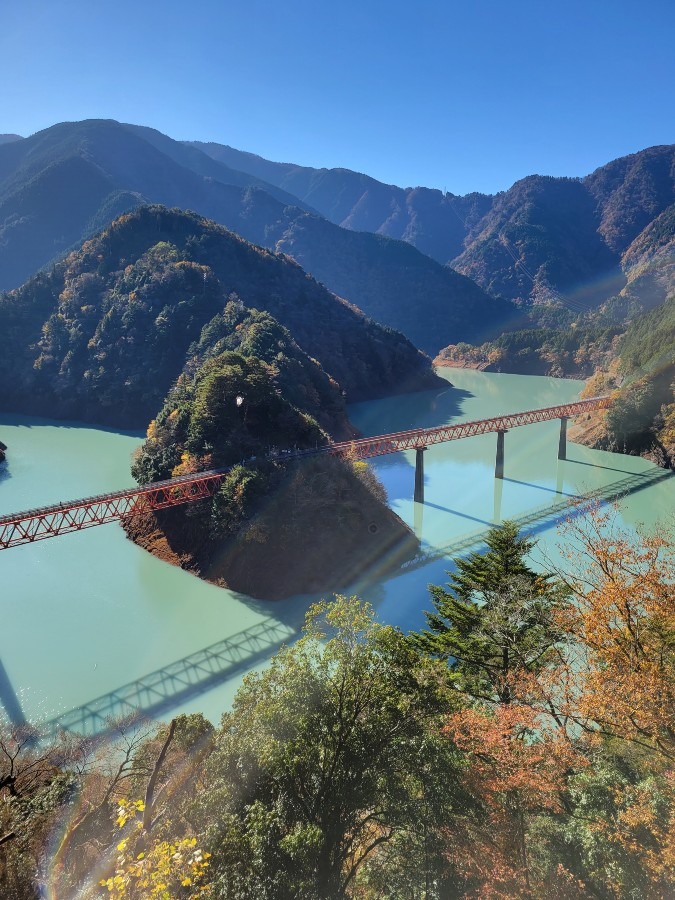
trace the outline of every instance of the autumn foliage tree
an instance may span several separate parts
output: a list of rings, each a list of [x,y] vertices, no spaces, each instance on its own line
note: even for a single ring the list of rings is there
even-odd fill
[[[568,581],[575,600],[558,611],[558,622],[576,644],[577,714],[580,722],[599,733],[633,742],[675,761],[675,548],[668,534],[630,534],[619,529],[612,519],[613,513],[598,511],[581,521],[572,520],[567,530],[569,557],[587,560]]]
[[[443,734],[467,756],[466,780],[482,815],[466,817],[447,831],[447,850],[471,891],[482,897],[506,897],[530,894],[532,883],[528,845],[531,817],[561,812],[566,773],[574,767],[576,754],[552,712],[538,678],[557,665],[563,633],[556,622],[556,611],[568,594],[562,582],[533,570],[526,560],[535,543],[520,533],[515,523],[505,522],[501,528],[491,529],[486,537],[487,549],[456,560],[448,587],[430,586],[436,612],[427,613],[429,628],[411,638],[414,644],[426,652],[448,659],[452,684],[470,699],[471,707],[448,716]]]
[[[576,845],[589,882],[596,887],[609,880],[617,897],[631,894],[653,898],[670,896],[675,886],[675,677],[675,545],[668,527],[650,534],[629,532],[619,526],[613,510],[593,509],[588,516],[571,518],[565,531],[569,571],[566,577],[573,601],[557,611],[558,624],[566,632],[569,655],[563,713],[575,724],[590,763],[590,770],[570,784],[575,818],[564,839],[568,846]]]
[[[451,714],[443,732],[466,756],[468,763],[465,777],[467,786],[482,808],[482,815],[465,816],[446,830],[447,851],[467,883],[467,895],[485,898],[504,898],[535,895],[542,886],[542,873],[532,874],[532,868],[537,869],[538,820],[566,813],[565,791],[570,774],[586,765],[584,759],[550,718],[546,724],[539,713],[530,706],[514,703],[496,705],[492,710],[480,707]]]

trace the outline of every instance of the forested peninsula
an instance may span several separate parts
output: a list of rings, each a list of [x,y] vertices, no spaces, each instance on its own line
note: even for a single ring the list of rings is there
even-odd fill
[[[337,590],[384,561],[390,571],[415,554],[419,545],[409,528],[387,507],[384,492],[365,463],[325,458],[292,462],[284,454],[356,435],[346,413],[346,401],[448,385],[434,374],[429,360],[400,334],[379,325],[314,281],[287,257],[266,251],[195,215],[157,207],[143,207],[120,218],[47,273],[37,275],[18,290],[0,296],[0,373],[6,386],[4,407],[147,430],[147,440],[131,471],[140,484],[215,467],[232,467],[212,502],[165,511],[126,523],[128,535],[146,549],[211,581],[259,598],[274,599],[315,590]]]
[[[365,462],[322,455],[292,460],[287,454],[326,445],[330,437],[308,410],[313,395],[297,377],[303,373],[296,359],[282,362],[277,352],[281,330],[271,319],[256,312],[246,315],[232,301],[194,349],[193,371],[182,374],[149,430],[131,472],[141,484],[212,468],[231,467],[213,499],[131,519],[124,525],[130,537],[149,551],[221,585],[255,597],[274,599],[315,591],[333,591],[352,583],[376,566],[383,571],[394,571],[420,548],[411,530],[387,506],[384,490]],[[237,341],[238,351],[220,349]],[[220,338],[224,327],[231,337]]]

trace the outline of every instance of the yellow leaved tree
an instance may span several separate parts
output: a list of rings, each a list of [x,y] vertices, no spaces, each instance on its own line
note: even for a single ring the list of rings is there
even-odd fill
[[[142,840],[143,825],[142,816],[145,806],[142,800],[135,801],[121,800],[118,810],[117,826],[126,833],[117,846],[118,854],[114,874],[100,882],[113,900],[189,900],[209,896],[209,886],[205,883],[210,853],[203,853],[197,846],[197,839],[192,837],[171,841],[162,840],[151,843],[145,850],[138,850],[145,844]]]

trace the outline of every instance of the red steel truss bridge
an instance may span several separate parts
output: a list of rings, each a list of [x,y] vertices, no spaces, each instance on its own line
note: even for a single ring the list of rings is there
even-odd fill
[[[322,449],[326,452],[343,455],[352,455],[358,458],[365,458],[414,449],[423,449],[430,445],[483,434],[505,432],[515,427],[556,419],[567,419],[583,412],[606,408],[610,405],[610,397],[602,396],[567,404],[472,421],[463,422],[429,429],[418,429],[376,436],[333,445]]]
[[[115,521],[128,519],[158,510],[211,497],[218,489],[230,468],[223,468],[182,476],[148,485],[15,513],[0,517],[0,550]],[[417,453],[415,484],[415,500],[423,503],[423,473],[422,452],[430,445],[490,433],[498,434],[496,477],[503,477],[504,435],[510,428],[556,419],[562,420],[558,458],[565,458],[567,419],[580,413],[606,408],[610,405],[609,397],[598,397],[567,404],[427,429],[416,429],[333,444],[314,450],[301,450],[285,454],[282,459],[286,460],[322,454],[361,459],[414,449]]]

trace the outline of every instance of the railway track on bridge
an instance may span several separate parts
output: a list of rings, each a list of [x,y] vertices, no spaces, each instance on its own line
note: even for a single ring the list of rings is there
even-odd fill
[[[0,516],[0,549],[5,549],[183,504],[202,500],[214,495],[228,472],[228,467],[175,478],[142,486]],[[558,419],[565,425],[568,418],[588,411],[606,408],[610,405],[610,398],[603,396],[561,405],[426,429],[416,429],[331,444],[320,448],[295,451],[280,457],[267,457],[286,461],[324,454],[360,459],[370,458],[414,449],[418,451],[418,470],[422,451],[431,445],[496,432],[502,439],[505,432],[513,428]],[[419,472],[416,472],[416,495],[418,500]]]

